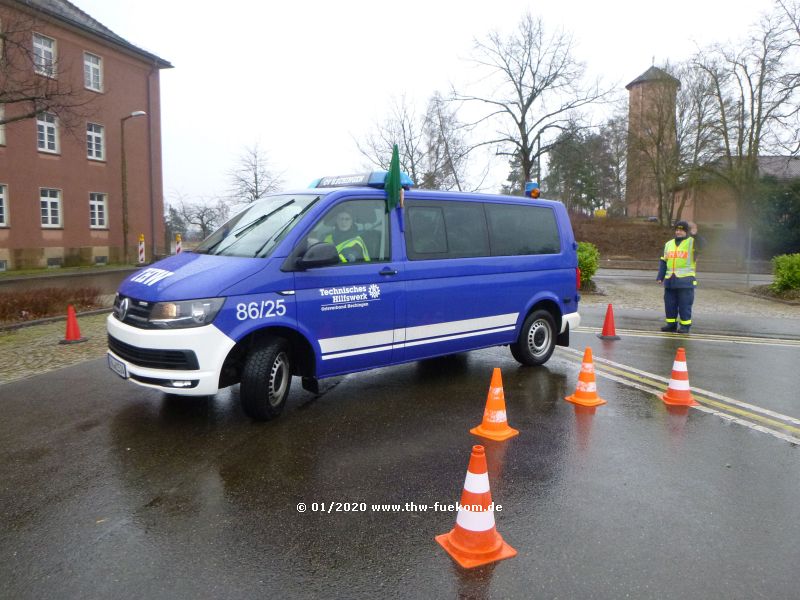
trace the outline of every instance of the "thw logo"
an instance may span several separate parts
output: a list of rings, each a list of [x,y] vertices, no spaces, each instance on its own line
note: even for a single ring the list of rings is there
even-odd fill
[[[160,281],[175,274],[172,272],[155,268],[147,268],[134,276],[131,280],[133,282],[140,283],[144,285],[151,286]]]

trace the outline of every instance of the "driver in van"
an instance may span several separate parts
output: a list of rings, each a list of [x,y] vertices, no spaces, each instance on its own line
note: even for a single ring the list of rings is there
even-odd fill
[[[366,245],[355,226],[352,215],[348,211],[343,209],[338,212],[335,219],[335,228],[333,232],[325,237],[324,241],[335,245],[341,262],[346,263],[366,261],[370,260]]]

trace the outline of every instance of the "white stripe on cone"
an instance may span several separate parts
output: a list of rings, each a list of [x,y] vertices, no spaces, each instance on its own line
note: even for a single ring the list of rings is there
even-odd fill
[[[470,531],[481,532],[489,530],[495,527],[494,511],[490,510],[475,512],[461,508],[458,513],[456,523],[462,528]]]
[[[690,390],[690,386],[688,380],[680,380],[670,379],[669,386],[670,389],[683,391],[684,390]]]
[[[507,419],[506,411],[487,411],[486,418],[487,421],[495,423],[501,423],[506,421]]]
[[[485,493],[490,491],[489,479],[487,473],[477,474],[467,471],[467,473],[464,485],[464,490],[472,493],[479,494]]]
[[[596,392],[597,390],[596,386],[596,382],[584,382],[579,380],[576,387],[576,391],[591,392]]]
[[[684,362],[675,361],[673,365],[673,371],[686,372],[687,372],[687,364],[688,363]]]

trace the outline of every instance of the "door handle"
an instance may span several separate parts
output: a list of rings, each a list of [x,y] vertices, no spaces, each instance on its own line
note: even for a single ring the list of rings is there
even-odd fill
[[[378,275],[385,276],[390,276],[397,275],[398,271],[394,269],[388,268],[390,267],[386,267],[380,271]]]

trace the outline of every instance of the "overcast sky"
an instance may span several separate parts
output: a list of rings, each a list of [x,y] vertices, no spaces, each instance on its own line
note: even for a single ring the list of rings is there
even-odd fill
[[[107,0],[72,0],[77,6],[132,43],[170,61],[176,68],[161,71],[164,190],[167,202],[180,193],[190,198],[226,193],[227,174],[244,148],[256,143],[268,152],[272,169],[282,172],[286,189],[305,187],[318,176],[359,172],[365,164],[353,140],[363,138],[388,112],[392,99],[405,94],[421,111],[435,90],[446,94],[451,84],[464,91],[478,76],[469,62],[474,38],[484,38],[491,30],[511,31],[528,9],[551,30],[561,28],[575,36],[577,57],[586,63],[589,74],[622,88],[652,65],[684,60],[699,46],[740,39],[763,12],[772,8],[772,0],[676,0],[661,4],[639,0],[562,0],[558,2],[503,0],[303,1]],[[501,163],[492,171],[491,191],[498,189],[508,169]]]

